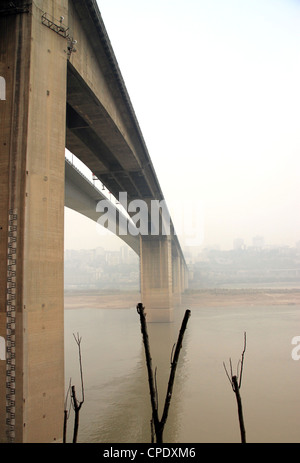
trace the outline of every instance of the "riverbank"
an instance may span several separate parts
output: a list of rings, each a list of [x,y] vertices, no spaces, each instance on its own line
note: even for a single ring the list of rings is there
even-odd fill
[[[188,291],[182,298],[182,303],[187,306],[206,307],[218,307],[247,306],[257,306],[261,305],[265,306],[274,305],[300,305],[300,289],[277,289],[273,288],[271,289],[214,289],[208,290]]]
[[[140,292],[128,291],[121,292],[117,291],[85,290],[77,290],[71,291],[65,291],[64,304],[64,309],[85,308],[114,309],[128,309],[136,306],[139,301],[140,303]]]
[[[182,305],[188,307],[228,307],[236,306],[281,305],[300,305],[300,289],[279,289],[274,288],[270,289],[230,289],[188,290],[182,297]],[[65,309],[84,308],[115,309],[128,309],[136,306],[137,303],[141,301],[140,293],[135,291],[113,292],[97,290],[77,290],[71,291],[65,291]]]

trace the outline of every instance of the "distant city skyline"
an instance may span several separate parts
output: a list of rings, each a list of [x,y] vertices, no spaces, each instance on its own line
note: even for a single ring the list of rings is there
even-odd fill
[[[241,239],[235,239],[231,250],[223,250],[215,246],[206,248],[192,247],[185,249],[185,256],[189,271],[189,289],[222,288],[228,285],[232,288],[255,287],[299,288],[300,262],[300,241],[298,248],[267,246],[262,236],[255,236],[249,246]],[[138,291],[140,286],[139,257],[127,246],[123,244],[119,250],[108,250],[103,247],[98,247],[94,249],[65,250],[64,271],[64,285],[66,291],[74,289],[123,290]]]

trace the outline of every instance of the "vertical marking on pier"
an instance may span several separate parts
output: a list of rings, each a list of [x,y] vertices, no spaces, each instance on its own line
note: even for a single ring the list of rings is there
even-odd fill
[[[16,291],[16,258],[17,236],[17,212],[11,209],[9,212],[8,232],[7,277],[7,288],[6,311],[6,429],[8,442],[14,442],[15,438],[15,407],[16,379],[15,375],[16,371]]]
[[[6,100],[6,82],[4,78],[5,77],[0,76],[0,100]]]

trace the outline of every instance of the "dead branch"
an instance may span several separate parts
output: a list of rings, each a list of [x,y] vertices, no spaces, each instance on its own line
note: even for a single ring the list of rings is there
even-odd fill
[[[241,387],[242,375],[243,371],[244,357],[246,349],[246,332],[244,332],[244,346],[243,351],[241,356],[240,365],[241,367],[239,375],[239,390]]]
[[[238,415],[240,428],[241,440],[242,443],[246,443],[246,433],[244,423],[242,407],[242,403],[241,399],[240,392],[244,362],[244,358],[246,349],[246,332],[244,332],[244,345],[242,353],[241,358],[238,363],[237,368],[237,373],[235,376],[233,373],[231,357],[229,360],[230,368],[230,376],[228,371],[224,362],[223,364],[225,371],[235,395],[237,403],[238,411]]]
[[[246,433],[245,429],[243,416],[242,403],[240,393],[240,389],[237,382],[237,377],[233,375],[232,380],[235,394],[238,408],[238,415],[240,428],[241,440],[242,443],[246,443]]]
[[[141,329],[144,345],[145,350],[146,362],[148,374],[148,381],[149,385],[151,402],[152,410],[152,424],[156,432],[159,427],[158,406],[156,390],[152,366],[152,360],[150,352],[149,339],[147,329],[146,318],[143,305],[140,302],[137,306],[137,311],[140,317]]]
[[[76,337],[73,332],[73,335],[78,347],[79,365],[80,369],[81,385],[81,392],[82,398],[80,402],[77,398],[75,390],[75,386],[71,386],[71,401],[75,414],[74,426],[73,435],[73,443],[77,442],[78,431],[79,425],[79,413],[82,406],[84,402],[84,395],[83,372],[82,365],[81,346],[81,342],[82,338],[80,337],[78,332]]]
[[[166,396],[164,409],[161,421],[161,426],[165,427],[164,426],[166,422],[172,395],[173,387],[177,365],[178,363],[179,355],[182,345],[183,338],[191,312],[190,310],[186,310],[182,323],[174,353],[173,361],[171,361],[171,369],[167,392]]]
[[[174,345],[171,354],[171,369],[163,412],[161,420],[159,419],[158,410],[157,383],[156,385],[156,369],[155,371],[155,375],[153,375],[152,364],[146,321],[146,317],[142,303],[137,304],[137,311],[140,316],[141,328],[145,350],[146,361],[147,367],[152,409],[151,432],[152,443],[154,440],[154,435],[155,433],[157,443],[163,443],[163,433],[169,410],[172,394],[175,376],[180,350],[182,346],[183,337],[186,329],[188,320],[191,314],[191,310],[186,310],[179,334],[177,343],[175,349],[174,355],[173,357]],[[155,382],[153,381],[155,376]]]
[[[70,377],[69,386],[66,395],[64,407],[64,416],[63,435],[63,443],[66,443],[67,424],[67,421],[69,417],[71,405],[71,401],[70,400],[69,411],[68,408],[68,398],[70,394],[71,390],[71,379]]]
[[[73,433],[73,443],[76,443],[77,441],[78,432],[79,426],[79,414],[83,401],[79,402],[76,397],[75,386],[72,386],[71,390],[72,404],[73,408],[75,412],[74,428]]]
[[[77,333],[77,337],[73,334],[74,337],[76,344],[77,342],[78,348],[79,363],[80,369],[81,384],[82,400],[82,404],[84,401],[84,392],[83,375],[82,365],[81,346],[81,342],[82,338],[80,336],[79,338],[79,333]]]

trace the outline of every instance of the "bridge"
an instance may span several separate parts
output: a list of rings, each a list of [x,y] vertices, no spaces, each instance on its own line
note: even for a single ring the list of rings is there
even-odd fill
[[[125,192],[129,205],[142,200],[150,212],[154,200],[161,203],[164,198],[99,10],[95,0],[16,0],[0,2],[0,115],[1,119],[0,196],[0,352],[0,442],[61,442],[64,401],[64,205],[68,206],[97,222],[103,214],[96,206],[104,199],[101,194],[84,176],[65,160],[65,148],[75,154],[116,197]],[[117,234],[140,255],[141,299],[146,308],[148,321],[172,322],[173,311],[185,286],[187,272],[183,254],[171,220],[169,234],[163,234],[164,213],[159,209],[159,224],[155,224],[149,212],[148,233],[141,233],[129,208],[126,214],[118,214]],[[129,224],[136,233],[120,233],[120,221]]]

